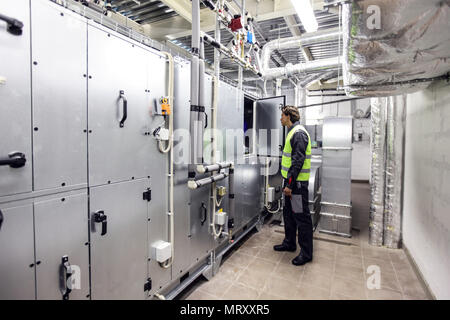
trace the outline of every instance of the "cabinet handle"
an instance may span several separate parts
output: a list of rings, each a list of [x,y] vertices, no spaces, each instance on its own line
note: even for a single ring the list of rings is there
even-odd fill
[[[8,155],[9,156],[4,158],[0,158],[0,166],[9,166],[12,168],[20,168],[26,165],[26,155],[20,152],[13,152]]]
[[[127,119],[127,100],[124,94],[124,92],[122,89],[120,92],[120,98],[118,99],[122,100],[123,114],[122,118],[120,122],[120,127],[123,128],[124,126],[124,124]]]
[[[0,209],[0,232],[2,227],[2,226],[4,219],[4,217],[2,212]]]
[[[203,213],[203,217],[201,221],[201,222],[202,227],[205,222],[207,218],[207,210],[206,206],[204,202],[202,202],[201,209]]]
[[[24,26],[22,22],[16,19],[0,14],[0,20],[2,20],[6,22],[7,24],[7,31],[12,34],[18,36],[22,35],[23,31],[22,32],[23,26]]]
[[[69,262],[69,258],[67,255],[63,256],[61,260],[60,271],[60,291],[62,295],[62,299],[65,300],[69,300],[72,290],[70,287],[69,283],[71,283],[71,279],[70,279],[73,273],[72,270],[71,266]]]
[[[98,211],[94,213],[94,221],[97,223],[102,223],[102,229],[101,236],[103,236],[107,234],[107,217],[104,213],[104,211]]]

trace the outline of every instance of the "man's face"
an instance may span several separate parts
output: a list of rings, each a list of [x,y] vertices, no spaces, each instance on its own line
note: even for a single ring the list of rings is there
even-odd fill
[[[282,112],[281,113],[281,119],[280,119],[282,126],[288,126],[288,125],[290,121],[290,117],[286,115]]]

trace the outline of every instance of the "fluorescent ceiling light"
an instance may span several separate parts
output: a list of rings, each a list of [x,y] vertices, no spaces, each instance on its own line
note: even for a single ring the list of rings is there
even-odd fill
[[[313,32],[317,31],[318,27],[318,24],[314,14],[313,8],[312,8],[310,0],[291,0],[292,4],[300,18],[302,24],[307,32]]]

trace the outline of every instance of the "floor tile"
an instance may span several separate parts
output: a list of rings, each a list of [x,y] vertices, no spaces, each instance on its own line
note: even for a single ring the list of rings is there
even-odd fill
[[[187,300],[217,300],[220,299],[216,296],[210,294],[201,290],[197,289],[189,295],[186,299]]]
[[[222,299],[227,300],[254,300],[258,299],[259,295],[259,294],[258,290],[251,288],[241,284],[235,283],[225,291],[224,296],[223,294]]]
[[[247,267],[252,261],[256,259],[254,256],[249,255],[238,252],[235,252],[224,261],[224,264],[232,264],[241,267]]]
[[[255,289],[259,291],[263,289],[265,285],[268,278],[268,274],[262,271],[257,270],[253,270],[248,268],[245,271],[240,274],[236,281],[238,283]]]
[[[343,255],[341,256],[362,256],[362,251],[361,247],[357,246],[352,246],[338,245],[337,248],[337,255],[339,256]]]
[[[276,276],[292,282],[295,286],[299,284],[304,272],[305,267],[303,266],[295,266],[291,264],[280,264],[282,263],[278,264],[273,272],[270,276],[274,275]]]
[[[247,269],[251,270],[252,271],[259,271],[263,272],[268,275],[274,270],[277,264],[277,262],[264,260],[260,258],[256,258],[248,265]]]
[[[198,289],[211,295],[221,298],[226,290],[232,286],[232,281],[228,280],[222,280],[215,277],[210,280],[211,281],[206,281],[199,286]]]
[[[338,253],[336,257],[336,263],[356,267],[363,267],[363,260],[362,256],[355,255],[341,254]]]
[[[290,299],[294,298],[295,300],[295,296],[297,292],[297,286],[293,285],[291,281],[283,279],[279,277],[272,275],[268,280],[264,289],[264,291],[269,292],[277,296],[279,296],[285,299]]]
[[[300,285],[298,289],[296,294],[296,298],[300,300],[328,300],[330,297],[330,290],[326,290],[322,288],[317,287],[308,285]]]
[[[331,291],[334,293],[338,293],[356,299],[365,299],[367,298],[365,290],[366,285],[351,280],[339,278],[335,277],[333,281]]]
[[[262,259],[267,260],[274,262],[279,262],[282,258],[284,254],[283,252],[276,251],[270,248],[263,248],[258,252],[259,253],[255,256]]]
[[[382,274],[387,274],[385,273],[393,274],[395,273],[394,268],[390,260],[383,260],[368,258],[364,258],[364,266],[366,270],[370,266],[376,266],[380,268],[381,275]]]
[[[335,274],[334,272],[335,277],[340,277],[340,278],[352,280],[356,282],[364,284],[365,282],[364,269],[361,267],[352,266],[338,263],[336,263],[335,270]]]
[[[320,270],[309,269],[305,269],[303,276],[301,280],[300,285],[308,285],[321,288],[326,290],[330,290],[332,285],[333,275],[332,273],[327,273]]]
[[[271,293],[265,292],[267,291],[262,291],[259,296],[258,299],[259,300],[286,300],[282,298],[283,297],[276,296]]]
[[[369,300],[403,300],[403,297],[401,293],[396,291],[389,290],[383,289],[374,289],[372,290],[366,289],[366,292]]]

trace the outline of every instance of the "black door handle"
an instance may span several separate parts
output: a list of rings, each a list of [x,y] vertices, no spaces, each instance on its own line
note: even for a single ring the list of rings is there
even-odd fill
[[[200,221],[202,226],[203,226],[207,218],[207,210],[206,206],[204,202],[202,202],[201,209],[203,213],[203,217],[201,221]]]
[[[123,114],[122,118],[120,122],[120,127],[123,128],[124,126],[124,124],[127,119],[127,100],[124,94],[124,92],[122,89],[120,92],[120,96],[119,100],[122,100],[123,104],[122,106],[123,108]]]
[[[4,219],[4,217],[2,212],[0,209],[0,232],[2,227],[2,226]]]
[[[19,168],[25,166],[26,160],[25,154],[24,154],[20,152],[13,152],[8,155],[8,157],[4,158],[0,158],[0,166],[9,166],[13,168]]]
[[[208,114],[205,112],[204,111],[205,117],[205,127],[204,128],[206,129],[208,125]]]
[[[23,26],[24,26],[22,22],[16,19],[5,16],[1,14],[0,15],[0,20],[2,20],[6,22],[7,24],[7,31],[12,34],[18,36],[22,35],[23,30],[22,32]]]
[[[63,300],[69,300],[69,296],[72,290],[70,286],[69,287],[70,279],[73,273],[72,272],[71,266],[69,262],[69,258],[66,254],[65,256],[63,256],[61,260],[60,271],[60,278],[59,276],[60,284],[60,291],[62,295]]]
[[[104,211],[98,211],[94,213],[94,221],[97,223],[102,223],[102,229],[101,236],[102,236],[106,235],[107,231],[107,217],[104,213]]]

